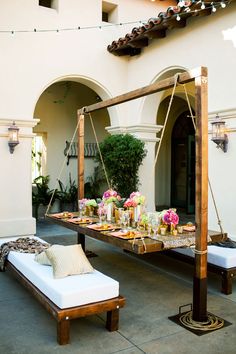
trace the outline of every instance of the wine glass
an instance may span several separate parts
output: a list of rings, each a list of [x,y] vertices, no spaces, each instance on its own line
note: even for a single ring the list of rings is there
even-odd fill
[[[83,201],[79,200],[78,201],[79,213],[79,217],[81,217],[81,219],[84,213],[84,208],[85,206]]]
[[[158,217],[154,218],[153,218],[151,223],[153,232],[154,234],[153,233],[153,238],[156,239],[158,230],[159,228],[160,222]]]
[[[125,211],[124,210],[121,216],[121,223],[123,226],[122,230],[123,232],[127,232],[127,227],[129,220],[129,212]]]
[[[118,208],[118,222],[120,226],[122,224],[122,220],[121,222],[122,218],[122,215],[124,211],[124,208]]]

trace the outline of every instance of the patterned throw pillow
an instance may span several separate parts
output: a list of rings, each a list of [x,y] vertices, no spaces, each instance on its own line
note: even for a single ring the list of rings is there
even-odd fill
[[[53,274],[54,278],[62,278],[71,275],[90,273],[94,270],[92,266],[88,260],[80,244],[74,245],[57,247],[53,247],[48,248],[45,252],[53,268]]]

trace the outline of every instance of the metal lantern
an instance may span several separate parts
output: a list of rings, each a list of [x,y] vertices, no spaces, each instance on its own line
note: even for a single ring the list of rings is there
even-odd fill
[[[15,122],[13,122],[13,123],[8,129],[9,134],[8,135],[9,138],[8,142],[9,148],[11,155],[14,152],[15,146],[19,144],[19,139],[18,137],[19,129],[15,124]]]
[[[220,119],[218,115],[217,115],[215,120],[211,123],[212,125],[212,141],[217,144],[217,148],[221,148],[224,152],[227,152],[228,146],[228,137],[226,133],[225,132],[225,122]]]

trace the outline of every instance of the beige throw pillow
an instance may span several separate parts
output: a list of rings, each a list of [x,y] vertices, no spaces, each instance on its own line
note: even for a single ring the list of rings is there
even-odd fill
[[[51,263],[48,258],[45,251],[44,251],[40,253],[36,253],[34,260],[40,264],[43,265],[47,265],[51,266]],[[65,247],[61,245],[52,245],[50,248],[54,249],[60,247]]]
[[[39,253],[36,254],[34,260],[40,264],[43,265],[47,265],[51,266],[51,264],[44,250],[43,252]]]
[[[45,251],[48,258],[52,265],[53,269],[53,274],[54,278],[61,278],[65,277],[69,275],[81,274],[93,272],[93,268],[86,256],[80,244],[76,245],[56,247],[50,247]]]

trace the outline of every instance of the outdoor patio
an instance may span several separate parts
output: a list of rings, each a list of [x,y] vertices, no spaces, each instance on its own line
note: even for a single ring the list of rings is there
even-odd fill
[[[220,293],[220,277],[213,274],[208,275],[208,311],[223,318],[233,324],[224,328],[202,336],[196,335],[169,320],[168,317],[178,313],[179,306],[187,304],[192,302],[192,275],[193,267],[166,257],[160,253],[146,256],[134,256],[110,245],[91,239],[87,239],[87,248],[96,253],[98,257],[90,258],[92,265],[97,269],[112,277],[120,282],[120,293],[126,297],[127,303],[125,307],[120,310],[120,326],[118,332],[108,332],[104,326],[104,316],[92,316],[72,321],[71,330],[71,344],[64,346],[59,346],[56,341],[56,324],[54,320],[28,292],[6,272],[0,274],[0,287],[1,299],[0,314],[1,318],[0,331],[0,353],[14,354],[31,353],[78,353],[82,354],[117,353],[159,353],[209,353],[235,353],[236,339],[235,333],[236,295],[236,284],[234,283],[233,294],[226,296]],[[76,243],[76,233],[55,225],[40,221],[37,226],[37,235],[51,243],[71,244]]]

